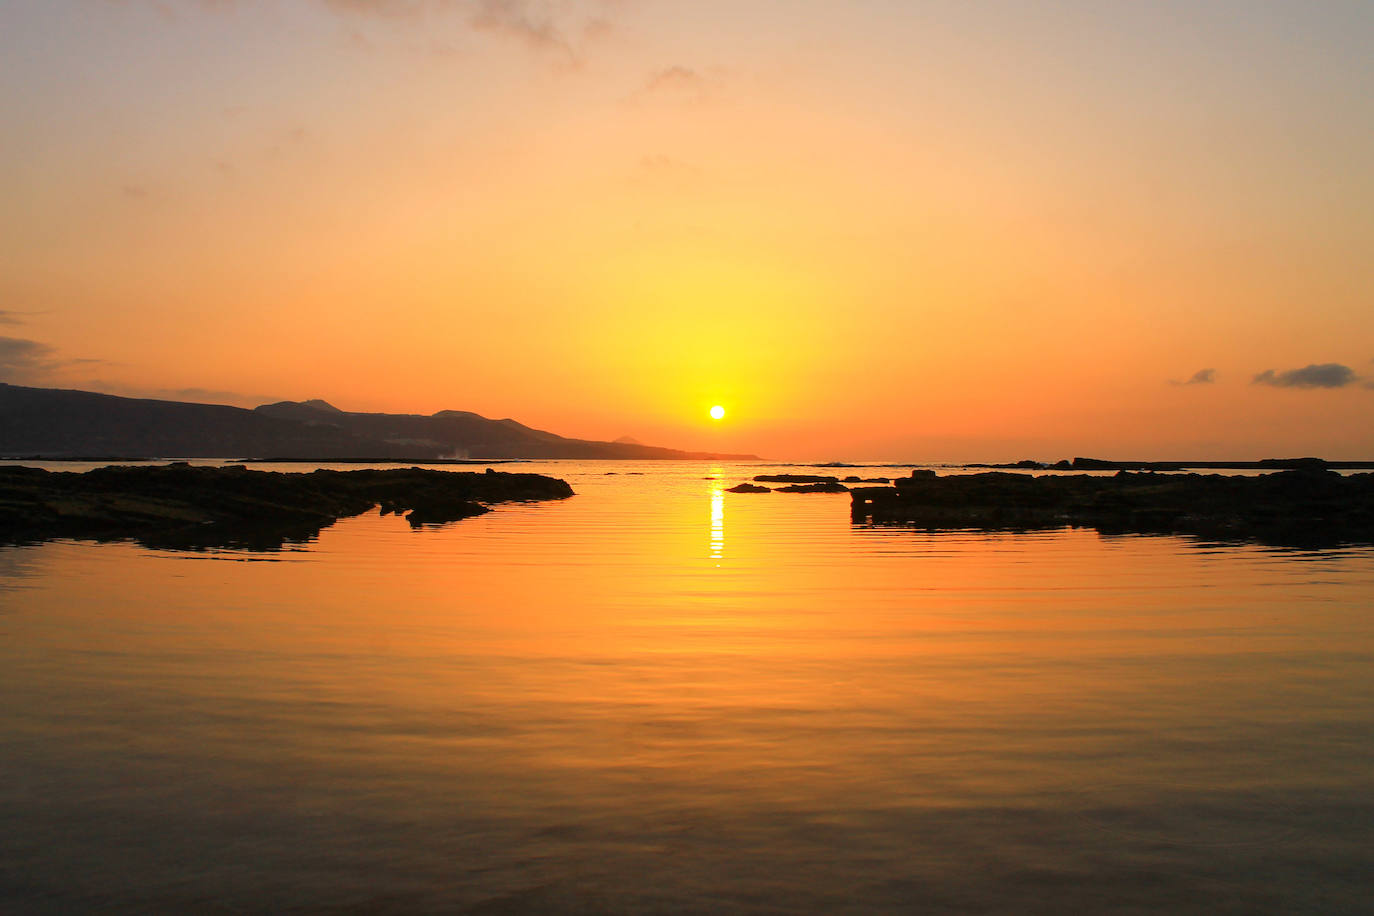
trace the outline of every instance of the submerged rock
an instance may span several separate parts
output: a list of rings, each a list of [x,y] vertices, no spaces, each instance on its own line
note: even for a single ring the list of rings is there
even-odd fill
[[[740,493],[763,493],[772,492],[771,488],[756,485],[746,482],[744,482],[734,487],[728,488],[725,492]]]

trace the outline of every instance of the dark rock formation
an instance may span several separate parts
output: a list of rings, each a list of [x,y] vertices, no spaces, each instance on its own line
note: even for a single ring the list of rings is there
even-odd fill
[[[855,476],[847,476],[840,482],[847,483],[890,483],[892,479],[887,477],[867,478],[862,478]]]
[[[753,484],[747,482],[743,482],[736,486],[727,489],[726,492],[739,493],[760,493],[773,492],[770,488]]]
[[[800,493],[836,493],[849,492],[849,488],[831,479],[830,482],[791,485],[778,488],[777,492]]]
[[[773,475],[757,475],[752,479],[757,482],[773,482],[799,484],[816,483],[838,483],[838,477],[830,476],[795,474],[775,474]]]
[[[1374,470],[1374,461],[1329,461],[1318,458],[1272,458],[1255,461],[1238,460],[1226,461],[1126,461],[1077,457],[1071,460],[1064,459],[1047,465],[1029,459],[1005,464],[974,463],[961,465],[965,468],[1100,471],[1134,470],[1139,471],[1223,470],[1294,470],[1305,469]]]
[[[1050,466],[1041,462],[1030,459],[1024,459],[1019,461],[1010,463],[974,463],[962,465],[966,468],[1011,469],[1037,470],[1044,469]]]
[[[1182,470],[1185,466],[1178,463],[1168,462],[1117,461],[1082,457],[1076,457],[1068,464],[1071,470],[1090,471],[1133,470],[1174,471]]]
[[[1074,526],[1092,527],[1105,533],[1176,533],[1222,540],[1253,540],[1291,546],[1324,546],[1345,543],[1374,543],[1374,474],[1341,475],[1331,471],[1308,469],[1253,476],[1135,473],[1123,471],[1113,476],[1012,474],[1000,472],[939,477],[930,472],[899,480],[894,488],[857,488],[852,495],[852,517],[855,522],[906,524],[932,529],[1022,530]]]
[[[53,472],[27,467],[0,467],[0,542],[30,542],[59,537],[105,540],[134,539],[148,546],[187,548],[235,546],[269,549],[310,539],[339,518],[357,515],[379,505],[383,514],[405,514],[412,526],[441,523],[484,513],[489,503],[557,499],[574,495],[566,482],[536,474],[453,472],[414,468],[342,471],[322,470],[302,474],[254,471],[241,466],[210,468],[179,464],[148,466],[110,466],[85,473]]]

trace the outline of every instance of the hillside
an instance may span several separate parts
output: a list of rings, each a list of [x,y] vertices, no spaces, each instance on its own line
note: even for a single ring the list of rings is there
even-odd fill
[[[252,410],[228,406],[129,398],[82,391],[22,387],[0,383],[0,457],[45,458],[115,458],[216,457],[348,460],[380,459],[417,461],[447,458],[751,459],[755,456],[697,453],[633,444],[571,439],[525,426],[513,420],[492,420],[468,411],[446,410],[430,416],[346,412],[322,400],[268,404]]]

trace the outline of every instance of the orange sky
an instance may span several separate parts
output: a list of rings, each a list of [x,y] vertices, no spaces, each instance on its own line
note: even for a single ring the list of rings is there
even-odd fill
[[[1028,3],[577,0],[9,0],[0,10],[0,200],[0,380],[239,404],[320,396],[345,409],[403,412],[467,409],[571,435],[796,458],[921,460],[1104,457],[1374,456],[1374,96],[1370,95],[1374,7],[1363,3]]]

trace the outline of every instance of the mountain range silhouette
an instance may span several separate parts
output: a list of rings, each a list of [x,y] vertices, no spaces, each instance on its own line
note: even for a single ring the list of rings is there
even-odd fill
[[[684,451],[623,441],[613,442],[567,438],[508,419],[493,420],[470,411],[443,410],[431,415],[349,412],[320,399],[278,402],[249,409],[220,405],[123,397],[86,391],[26,387],[0,383],[0,458],[242,458],[246,459],[427,461],[465,459],[753,459],[758,456]]]

